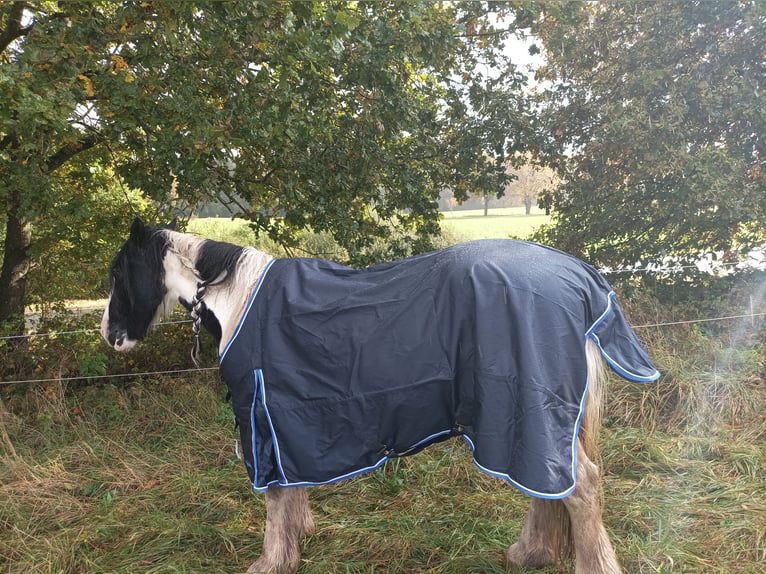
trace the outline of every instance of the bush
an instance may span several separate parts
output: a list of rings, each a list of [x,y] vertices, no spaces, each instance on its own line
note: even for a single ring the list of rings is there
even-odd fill
[[[247,221],[240,219],[208,218],[190,220],[187,225],[187,231],[208,239],[254,247],[275,257],[302,256],[317,257],[340,262],[347,261],[348,253],[326,232],[317,233],[310,231],[302,231],[298,236],[297,246],[291,248],[280,244],[263,234],[256,234]]]
[[[94,326],[99,323],[101,311],[81,314],[62,312],[42,320],[38,326],[38,332],[54,335],[0,340],[0,379],[4,381],[42,381],[30,383],[2,385],[0,392],[10,400],[25,396],[29,409],[34,410],[36,406],[45,411],[57,411],[52,406],[66,395],[92,386],[101,387],[112,384],[122,387],[135,383],[138,378],[134,373],[153,373],[146,378],[159,378],[161,372],[195,368],[190,356],[192,341],[191,323],[161,323],[149,330],[145,342],[129,353],[116,353],[107,346]],[[216,343],[207,333],[203,333],[203,366],[215,367],[217,359]],[[183,321],[189,319],[182,311],[177,311],[168,321]]]

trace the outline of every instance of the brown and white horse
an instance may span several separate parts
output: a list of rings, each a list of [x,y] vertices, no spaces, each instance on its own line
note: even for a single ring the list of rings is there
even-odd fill
[[[138,218],[132,225],[129,238],[115,257],[110,270],[111,293],[101,324],[101,335],[116,351],[128,351],[145,336],[151,324],[179,303],[192,311],[193,317],[217,338],[221,355],[235,336],[249,305],[268,268],[273,262],[270,256],[255,249],[207,240],[167,228],[145,226]],[[577,335],[587,373],[587,400],[583,397],[572,446],[573,485],[564,496],[533,498],[519,540],[507,549],[509,564],[536,568],[552,563],[574,550],[577,574],[615,574],[622,571],[602,521],[600,495],[598,441],[605,376],[603,355],[620,376],[627,375],[605,349],[597,333],[593,329]],[[265,491],[267,516],[261,557],[248,568],[250,573],[294,573],[300,564],[299,542],[314,529],[306,487],[288,484],[280,479],[255,490]],[[562,279],[555,271],[547,272],[544,265],[533,274],[541,289],[569,290],[572,278]],[[633,380],[654,380],[659,375],[651,369]],[[551,257],[567,257],[567,264],[576,260],[560,253]]]

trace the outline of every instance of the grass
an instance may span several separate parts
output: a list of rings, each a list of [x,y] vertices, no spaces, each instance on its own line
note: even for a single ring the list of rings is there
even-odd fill
[[[241,572],[257,556],[264,516],[263,500],[249,491],[243,467],[234,455],[232,419],[220,385],[184,379],[95,389],[56,408],[61,415],[43,424],[26,418],[24,405],[12,405],[18,414],[9,425],[17,456],[6,456],[0,474],[0,523],[5,525],[0,541],[0,572]],[[434,572],[466,572],[479,555],[488,567],[496,562],[489,548],[499,552],[515,523],[503,521],[502,507],[486,512],[496,482],[468,469],[466,450],[456,444],[433,451],[432,456],[400,461],[362,479],[314,490],[313,502],[318,521],[317,531],[307,544],[303,572],[413,572],[428,564]],[[440,485],[446,482],[463,486],[464,495],[453,499]],[[470,508],[470,522],[463,524],[465,508]],[[514,496],[508,488],[503,495]]]
[[[443,212],[442,228],[448,240],[461,241],[473,239],[498,238],[526,238],[541,225],[548,223],[551,218],[534,206],[530,215],[526,215],[522,206],[512,208],[492,208],[485,217],[482,210],[467,210]],[[244,220],[225,218],[204,218],[190,220],[186,230],[212,239],[246,245],[253,245],[275,255],[283,255],[282,248],[264,236],[257,238]],[[320,235],[305,233],[301,239],[311,253],[330,258],[341,255],[339,248],[332,244],[331,238],[325,234]]]
[[[526,215],[522,206],[512,208],[492,208],[485,217],[483,210],[472,210],[444,212],[442,224],[443,229],[465,239],[506,238],[510,237],[523,239],[528,237],[540,226],[549,222],[550,218],[540,209],[533,207],[530,215]]]
[[[200,378],[160,379],[52,395],[47,404],[18,398],[9,401],[6,424],[17,455],[4,454],[0,471],[0,570],[5,573],[50,572],[99,574],[130,572],[243,572],[260,550],[264,520],[263,498],[250,492],[243,466],[234,454],[232,416],[215,375]],[[649,401],[634,387],[615,382],[603,436],[605,472],[605,521],[627,573],[760,573],[766,556],[766,456],[762,448],[766,427],[762,411],[742,413],[747,420],[721,422],[711,432],[692,434],[654,419],[637,426],[630,424],[631,409]],[[304,543],[301,573],[505,573],[501,555],[521,530],[527,499],[502,482],[477,472],[462,441],[451,441],[352,481],[311,490],[318,530]],[[549,574],[569,571],[565,566],[541,570]],[[660,412],[647,407],[646,418],[661,417]],[[764,399],[761,388],[749,391]]]

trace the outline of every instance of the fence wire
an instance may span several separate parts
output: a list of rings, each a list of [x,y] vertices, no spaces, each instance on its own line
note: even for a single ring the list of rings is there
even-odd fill
[[[144,372],[50,378],[46,378],[0,381],[0,385],[12,385],[30,383],[37,383],[100,380],[132,377],[137,378],[147,376],[177,376],[197,372],[217,371],[217,367],[208,367]],[[705,260],[708,269],[704,269],[697,265],[674,265],[670,263],[666,266],[655,266],[643,268],[606,268],[598,270],[604,275],[617,274],[636,274],[647,273],[660,274],[677,273],[689,270],[710,273],[727,272],[740,269],[743,263],[722,263]],[[753,312],[743,314],[654,323],[639,325],[631,325],[635,329],[658,328],[666,327],[689,325],[730,320],[751,319],[766,317],[766,312]],[[26,339],[40,337],[51,337],[90,333],[100,333],[100,329],[96,328],[83,329],[4,336],[0,336],[0,341]],[[763,268],[766,262],[759,258],[752,258],[745,265],[754,269]],[[165,321],[152,326],[156,328],[168,325],[191,323],[190,319],[185,320]]]
[[[85,329],[61,331],[38,333],[33,333],[21,335],[0,336],[0,341],[4,340],[23,339],[41,337],[49,337],[85,333],[100,333],[100,329],[96,328],[89,329]],[[193,323],[189,318],[185,320],[169,321],[164,321],[153,326],[152,328],[158,328],[162,326],[176,324]]]
[[[0,381],[0,385],[9,385],[56,382],[83,381],[90,381],[131,377],[136,378],[152,376],[176,376],[193,373],[217,371],[218,367],[208,367],[204,368],[195,368],[127,373],[81,376],[74,376],[54,378],[44,378]],[[752,319],[766,317],[766,312],[759,312],[734,315],[653,323],[638,325],[632,325],[632,329],[639,329],[669,327],[731,320]],[[4,340],[51,336],[56,336],[85,333],[101,333],[99,328],[62,331],[0,337],[0,340]],[[191,320],[179,320],[159,323],[152,328],[157,328],[167,325],[191,323]]]

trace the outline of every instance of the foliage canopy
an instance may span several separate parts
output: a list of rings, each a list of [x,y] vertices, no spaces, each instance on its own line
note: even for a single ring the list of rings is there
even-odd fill
[[[464,196],[479,189],[500,194],[507,177],[498,166],[528,145],[532,122],[527,98],[521,89],[524,79],[500,50],[505,38],[516,31],[511,2],[490,7],[470,2],[444,3],[406,0],[372,1],[189,2],[185,0],[3,3],[0,11],[0,206],[11,228],[6,239],[3,288],[10,284],[14,257],[23,264],[38,223],[59,213],[68,196],[62,193],[63,179],[77,179],[79,189],[107,190],[114,182],[142,191],[161,212],[213,199],[225,202],[250,219],[255,227],[289,243],[302,228],[331,232],[357,263],[365,262],[365,249],[393,227],[408,232],[410,248],[423,249],[438,228],[436,198],[445,186]],[[90,209],[99,215],[99,228],[123,229],[137,203],[123,198],[118,209],[104,209],[109,194],[93,196]],[[16,260],[16,277],[27,275]]]
[[[617,0],[602,2],[570,2],[550,5],[545,16],[534,27],[544,46],[548,64],[538,71],[538,79],[549,83],[541,98],[544,122],[550,137],[547,160],[556,168],[563,183],[547,192],[541,202],[555,215],[555,226],[548,229],[544,239],[597,263],[610,265],[660,259],[666,255],[695,260],[704,252],[721,252],[734,261],[764,241],[764,221],[766,217],[766,97],[766,4],[757,0],[674,1]]]
[[[0,321],[16,313],[47,288],[61,297],[85,294],[77,285],[91,286],[132,216],[183,213],[208,200],[222,201],[272,238],[290,245],[303,228],[332,234],[356,265],[427,248],[438,229],[437,196],[446,187],[458,198],[501,193],[508,179],[503,166],[523,163],[530,153],[557,170],[556,186],[543,193],[539,202],[554,215],[554,224],[538,237],[597,264],[614,265],[673,257],[695,259],[702,252],[720,252],[736,260],[762,242],[766,200],[763,135],[766,131],[766,5],[756,0],[555,2],[431,2],[424,0],[230,2],[170,0],[40,2],[4,2],[0,7],[0,219],[5,225],[0,276]],[[503,48],[509,37],[531,31],[541,42],[548,62],[536,72],[540,86],[535,109],[523,77]],[[393,232],[397,239],[381,252],[379,239]]]

